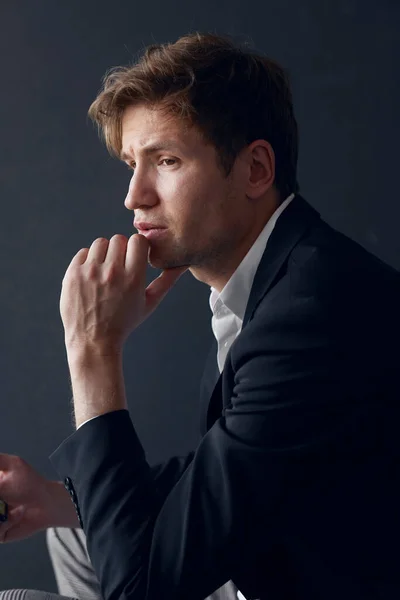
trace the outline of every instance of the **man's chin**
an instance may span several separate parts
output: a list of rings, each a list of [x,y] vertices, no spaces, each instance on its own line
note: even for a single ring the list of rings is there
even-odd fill
[[[152,267],[156,269],[164,270],[174,268],[185,266],[190,266],[185,263],[181,260],[176,257],[169,257],[163,256],[156,252],[152,251],[150,247],[148,257],[148,263]]]

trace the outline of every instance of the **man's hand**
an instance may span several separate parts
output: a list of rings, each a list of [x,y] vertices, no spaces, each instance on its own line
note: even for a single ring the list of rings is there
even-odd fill
[[[60,482],[47,480],[43,477],[21,458],[13,455],[0,454],[0,498],[8,504],[9,512],[7,521],[0,524],[0,543],[12,542],[26,538],[40,531],[52,526],[79,527],[79,523],[68,493]]]
[[[175,282],[188,267],[182,267],[166,270],[146,288],[145,281],[149,242],[143,235],[135,234],[128,239],[122,235],[114,235],[110,241],[101,237],[94,241],[90,248],[82,248],[72,260],[63,279],[60,303],[60,311],[65,331],[65,341],[68,354],[91,352],[106,356],[110,353],[120,352],[127,337],[136,328],[153,312]]]

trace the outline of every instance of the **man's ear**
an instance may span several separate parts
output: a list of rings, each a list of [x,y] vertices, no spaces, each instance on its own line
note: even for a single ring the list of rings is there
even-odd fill
[[[246,194],[249,198],[256,199],[266,193],[273,185],[275,178],[275,154],[270,143],[265,140],[262,139],[252,142],[247,148],[246,158],[248,162],[249,171],[249,175],[246,188]]]

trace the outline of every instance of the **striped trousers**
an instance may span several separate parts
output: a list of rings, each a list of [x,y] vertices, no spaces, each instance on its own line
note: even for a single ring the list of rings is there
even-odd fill
[[[103,600],[100,591],[100,587],[93,569],[87,552],[85,536],[82,529],[56,528],[47,529],[46,537],[47,545],[57,584],[58,594],[49,593],[44,591],[21,589],[15,589],[0,591],[0,600]],[[209,596],[204,600],[237,600],[237,587],[230,581]]]

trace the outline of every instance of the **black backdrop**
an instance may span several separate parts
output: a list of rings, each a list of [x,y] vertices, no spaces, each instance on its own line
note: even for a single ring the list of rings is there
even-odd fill
[[[327,221],[394,266],[400,268],[399,208],[398,204],[399,56],[400,5],[397,1],[347,0],[255,0],[251,3],[236,0],[140,3],[131,1],[53,0],[0,0],[0,135],[1,252],[0,271],[1,379],[0,452],[19,454],[48,477],[56,477],[47,457],[72,430],[70,415],[70,390],[59,308],[61,281],[72,256],[99,236],[110,238],[114,233],[132,234],[132,214],[122,206],[130,175],[123,165],[109,158],[86,114],[107,68],[131,61],[143,45],[174,40],[190,30],[206,30],[232,34],[282,62],[291,75],[301,139],[299,173],[301,192]],[[125,375],[131,413],[151,463],[189,450],[197,443],[198,389],[205,355],[212,338],[208,300],[209,289],[186,273],[155,314],[127,342],[125,352]],[[56,591],[42,533],[25,541],[0,547],[0,588],[25,587]],[[159,273],[149,268],[149,280]]]

